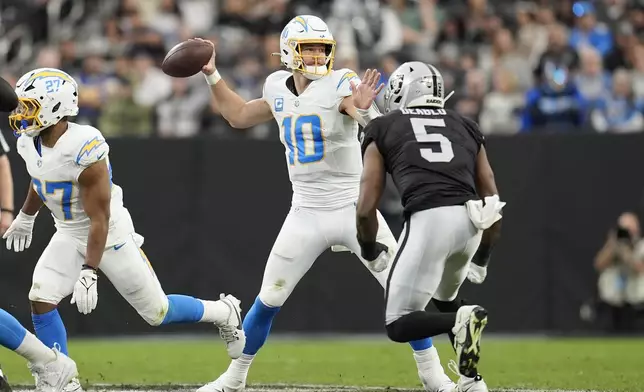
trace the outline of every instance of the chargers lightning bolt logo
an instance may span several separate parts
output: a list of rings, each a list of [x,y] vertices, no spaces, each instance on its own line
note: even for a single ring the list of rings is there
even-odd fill
[[[97,136],[92,139],[86,142],[85,143],[78,154],[76,159],[76,163],[78,164],[83,156],[85,155],[89,157],[92,151],[96,150],[98,147],[105,143],[105,139],[101,139]]]

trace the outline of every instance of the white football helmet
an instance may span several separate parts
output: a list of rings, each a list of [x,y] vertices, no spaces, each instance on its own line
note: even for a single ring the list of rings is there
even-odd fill
[[[68,74],[58,69],[52,68],[39,68],[24,74],[17,82],[15,91],[18,97],[19,104],[9,117],[9,122],[11,127],[17,135],[24,134],[31,136],[36,136],[43,130],[58,123],[64,117],[77,115],[79,110],[78,103],[78,86],[76,81]]]
[[[327,25],[323,20],[316,16],[308,15],[302,15],[294,18],[285,26],[281,34],[280,43],[280,55],[282,63],[289,69],[300,72],[306,77],[311,80],[315,80],[329,74],[332,70],[336,43]],[[315,65],[307,66],[302,59],[301,44],[324,44],[326,47],[324,59],[323,65]]]
[[[434,66],[416,61],[401,64],[390,76],[384,95],[384,103],[385,113],[401,108],[407,108],[425,106],[443,108],[446,101],[451,97],[452,93],[445,97],[444,82],[442,75]]]

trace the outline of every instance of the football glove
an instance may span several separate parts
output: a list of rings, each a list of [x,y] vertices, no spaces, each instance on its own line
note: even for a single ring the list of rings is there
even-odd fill
[[[475,284],[481,284],[485,280],[487,273],[487,266],[483,267],[472,263],[471,262],[467,277],[469,281]]]
[[[79,278],[74,287],[73,294],[71,301],[71,304],[76,304],[79,312],[83,314],[89,314],[96,308],[98,300],[97,283],[97,274],[95,270],[91,268],[86,268],[81,270]]]
[[[368,268],[375,272],[380,272],[384,270],[388,267],[389,262],[391,258],[390,251],[388,247],[382,243],[376,242],[374,246],[366,246],[366,247],[361,244],[361,254],[362,258],[368,262]]]
[[[37,214],[32,216],[20,211],[12,223],[3,236],[6,241],[6,248],[11,251],[12,245],[15,252],[21,252],[30,246],[32,239],[32,233],[35,220]]]

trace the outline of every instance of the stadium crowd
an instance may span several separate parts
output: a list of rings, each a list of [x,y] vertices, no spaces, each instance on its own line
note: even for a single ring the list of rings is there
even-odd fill
[[[177,43],[194,35],[210,39],[217,43],[217,63],[223,77],[246,99],[261,97],[264,77],[280,67],[279,57],[270,55],[278,50],[281,29],[294,14],[316,14],[326,19],[337,42],[334,68],[349,67],[360,71],[373,66],[383,73],[383,83],[399,63],[413,59],[437,64],[445,76],[447,89],[456,91],[447,105],[479,122],[484,133],[508,135],[535,132],[636,132],[644,129],[644,5],[635,0],[603,0],[575,2],[568,0],[521,2],[501,0],[470,0],[463,2],[436,0],[110,0],[97,2],[88,0],[10,0],[3,2],[1,32],[15,24],[29,25],[35,47],[31,61],[16,61],[18,49],[6,44],[0,61],[14,66],[1,66],[2,76],[13,82],[26,70],[36,67],[58,67],[74,75],[81,86],[81,111],[76,121],[97,125],[106,136],[165,137],[189,137],[199,134],[242,138],[277,139],[277,125],[268,124],[241,133],[231,129],[210,104],[209,92],[201,74],[187,79],[172,79],[158,68],[166,52]],[[84,4],[81,17],[76,17],[73,28],[63,28],[77,1]],[[46,8],[54,1],[62,4],[58,25]]]

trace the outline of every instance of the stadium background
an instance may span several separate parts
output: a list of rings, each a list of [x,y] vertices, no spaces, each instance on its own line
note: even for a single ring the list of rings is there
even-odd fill
[[[194,35],[217,42],[217,65],[225,79],[246,99],[260,96],[264,77],[281,66],[275,53],[282,26],[295,14],[316,14],[326,19],[337,41],[335,68],[378,68],[386,78],[403,60],[423,60],[439,66],[453,95],[447,106],[478,121],[488,138],[490,156],[504,200],[508,201],[505,229],[487,282],[481,286],[465,285],[464,296],[491,309],[489,331],[502,334],[485,342],[488,377],[501,387],[639,390],[642,340],[595,337],[589,340],[552,339],[552,335],[601,335],[612,328],[598,313],[593,318],[579,309],[595,308],[597,279],[592,260],[621,211],[644,213],[644,180],[637,169],[644,167],[642,103],[644,86],[644,6],[636,1],[612,0],[585,2],[560,1],[320,0],[3,0],[0,4],[0,74],[13,84],[27,69],[56,66],[74,75],[81,86],[81,112],[75,121],[95,125],[109,138],[115,181],[121,185],[138,231],[146,237],[145,249],[167,292],[183,292],[207,298],[229,291],[241,298],[245,310],[252,303],[261,279],[264,262],[289,206],[291,192],[276,124],[271,123],[242,131],[231,129],[210,104],[209,93],[202,76],[175,80],[161,73],[159,63],[169,48]],[[291,339],[270,341],[251,373],[251,382],[311,383],[416,387],[417,383],[407,349],[384,341],[381,290],[350,254],[326,252],[302,283],[275,321],[274,332],[288,333]],[[65,302],[61,309],[83,376],[93,383],[170,384],[206,381],[225,369],[226,360],[216,341],[211,343],[208,326],[153,329],[141,321],[105,280],[101,280],[98,310],[84,318]],[[33,266],[53,231],[50,217],[40,214],[31,250],[18,255],[0,248],[0,305],[30,326],[27,293]],[[395,233],[400,232],[400,204],[391,185],[381,207]],[[29,180],[15,149],[11,156],[18,209]],[[21,363],[0,351],[0,362],[21,381],[30,382]],[[379,356],[397,363],[382,371]],[[4,116],[0,126],[14,147]],[[151,333],[164,335],[157,340],[138,340]],[[449,358],[449,347],[440,344],[444,359]],[[643,331],[641,318],[630,333]],[[590,29],[589,39],[579,31],[583,25]],[[320,334],[332,336],[320,344]],[[517,333],[524,337],[506,340]]]

